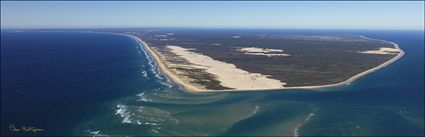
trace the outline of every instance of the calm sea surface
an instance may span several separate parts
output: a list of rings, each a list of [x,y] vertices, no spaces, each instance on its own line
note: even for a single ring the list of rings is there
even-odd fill
[[[293,34],[357,34],[372,38],[381,39],[397,43],[406,52],[402,58],[386,67],[342,87],[317,90],[292,90],[257,92],[191,94],[181,91],[177,86],[172,84],[158,72],[156,65],[136,41],[129,37],[109,34],[78,32],[28,32],[2,31],[1,36],[1,135],[173,135],[285,135],[289,136],[322,135],[424,135],[424,31],[374,31],[370,30],[360,31],[336,30],[278,30]],[[10,125],[20,128],[24,126],[44,129],[44,131],[36,132],[11,131]],[[226,30],[230,31],[245,31],[243,30]]]

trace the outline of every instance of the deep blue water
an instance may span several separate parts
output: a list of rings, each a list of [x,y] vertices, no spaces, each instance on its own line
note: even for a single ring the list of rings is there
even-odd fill
[[[163,76],[159,74],[155,65],[136,41],[129,37],[102,33],[70,32],[24,32],[2,31],[1,40],[1,135],[91,135],[95,133],[105,135],[286,135],[290,136],[305,135],[424,135],[424,31],[355,30],[280,30],[292,34],[357,34],[372,38],[396,42],[406,54],[398,61],[353,82],[348,86],[318,90],[295,90],[255,92],[192,94],[186,93],[169,83]],[[45,129],[45,131],[35,133],[29,132],[11,132],[9,126],[12,124],[16,126],[32,126]],[[242,32],[259,31],[274,33],[270,30],[219,30],[223,31],[238,31]]]

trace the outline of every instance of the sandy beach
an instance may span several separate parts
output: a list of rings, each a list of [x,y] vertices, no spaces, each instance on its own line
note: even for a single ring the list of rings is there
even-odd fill
[[[380,40],[380,41],[389,43],[393,44],[395,48],[399,51],[398,55],[382,64],[358,74],[353,76],[345,81],[333,84],[312,86],[288,87],[284,87],[285,83],[281,81],[276,80],[267,78],[267,76],[259,74],[252,74],[252,75],[248,72],[242,72],[244,70],[230,69],[235,74],[246,74],[247,78],[241,78],[242,81],[234,80],[229,81],[230,77],[218,77],[218,80],[227,84],[223,84],[234,89],[226,90],[211,90],[201,89],[197,87],[183,81],[174,73],[167,66],[162,58],[151,48],[142,40],[138,37],[126,34],[122,34],[131,37],[137,40],[149,53],[154,59],[157,63],[161,72],[165,74],[171,81],[179,85],[184,91],[189,92],[195,93],[206,92],[223,92],[246,91],[280,90],[289,89],[316,89],[341,86],[348,84],[353,81],[359,78],[382,68],[392,63],[400,58],[404,55],[404,51],[400,49],[396,43]],[[209,62],[207,66],[213,68],[206,72],[214,74],[223,76],[228,75],[232,77],[236,77],[233,75],[229,75],[230,73],[226,73],[216,69],[221,69],[217,65],[223,67],[223,66],[228,70],[234,64],[225,63],[221,62],[216,62],[208,56],[196,54],[191,53],[184,49],[182,49],[177,46],[171,48],[171,50],[179,50],[173,53],[181,54],[179,56],[183,57],[187,59],[190,56],[197,56],[197,58],[188,61],[198,65],[202,63]],[[259,78],[260,83],[256,86],[255,81],[250,81],[249,82],[249,77],[254,77]],[[248,80],[248,83],[250,84],[246,84],[243,80]],[[245,85],[249,85],[255,84],[252,86],[243,86]],[[250,82],[254,82],[254,83],[249,83]],[[197,60],[202,59],[204,60]]]
[[[158,65],[161,72],[165,74],[165,76],[171,80],[173,82],[181,86],[184,90],[192,92],[201,92],[206,90],[201,90],[196,87],[189,84],[187,84],[184,82],[169,69],[164,63],[163,59],[155,52],[143,41],[139,38],[135,36],[124,34],[125,35],[133,38],[139,42],[143,47],[141,47],[145,49],[149,52],[150,57],[151,55]]]

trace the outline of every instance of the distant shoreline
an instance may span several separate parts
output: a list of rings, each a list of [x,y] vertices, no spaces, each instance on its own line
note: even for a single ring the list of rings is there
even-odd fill
[[[227,90],[203,90],[184,82],[166,66],[163,59],[154,51],[140,38],[132,35],[126,34],[121,34],[119,35],[123,35],[136,39],[136,41],[142,45],[144,49],[148,51],[149,55],[151,55],[158,65],[161,72],[172,81],[177,84],[185,91],[191,93],[214,92],[231,92],[254,91],[264,91],[277,90],[300,89],[318,89],[325,88],[342,86],[348,84],[353,81],[359,78],[368,74],[376,71],[394,62],[399,59],[404,55],[404,51],[399,48],[398,44],[391,42],[383,40],[377,40],[380,41],[390,43],[397,49],[401,52],[398,55],[391,59],[377,66],[363,72],[355,75],[344,81],[339,83],[323,85],[313,86],[288,87],[279,88],[275,89],[263,89],[241,90],[237,90],[233,89]],[[376,40],[378,39],[373,39],[362,36],[360,37],[367,39]]]

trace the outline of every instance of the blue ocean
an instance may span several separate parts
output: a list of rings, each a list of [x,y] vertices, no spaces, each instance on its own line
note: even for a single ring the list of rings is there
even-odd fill
[[[139,43],[130,37],[108,33],[98,33],[76,30],[45,31],[31,30],[26,31],[2,30],[1,35],[1,136],[20,136],[24,135],[37,136],[55,136],[59,135],[78,136],[124,135],[137,136],[168,135],[237,135],[324,136],[405,136],[409,135],[424,136],[424,31],[414,30],[260,30],[282,32],[290,34],[352,34],[396,42],[405,53],[401,59],[377,71],[359,79],[345,86],[315,90],[296,90],[192,94],[182,91],[159,72],[156,64]],[[39,129],[41,131],[15,131],[23,127]],[[253,30],[225,29],[220,31],[255,31]],[[110,32],[127,30],[111,30]]]

